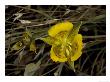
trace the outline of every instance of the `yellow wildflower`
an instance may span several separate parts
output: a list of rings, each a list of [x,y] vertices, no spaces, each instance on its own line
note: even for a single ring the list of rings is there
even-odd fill
[[[32,36],[32,34],[29,30],[25,30],[27,31],[23,33],[21,40],[17,42],[17,43],[12,46],[11,50],[13,51],[14,50],[18,50],[23,48],[24,46],[29,47],[30,45],[30,51],[32,51],[36,52],[36,48],[35,41]]]
[[[83,47],[82,36],[83,35],[79,34],[78,35],[79,27],[77,28],[73,28],[73,24],[70,22],[66,21],[66,22],[59,23],[53,26],[48,30],[48,34],[49,36],[45,38],[41,39],[44,41],[50,44],[51,45],[52,45],[51,51],[50,52],[50,56],[53,61],[58,62],[56,61],[61,62],[71,61],[69,62],[77,60],[81,55],[82,53],[82,51],[81,51]]]

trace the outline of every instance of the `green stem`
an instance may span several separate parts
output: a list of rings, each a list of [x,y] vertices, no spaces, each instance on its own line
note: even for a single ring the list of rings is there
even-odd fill
[[[68,61],[68,63],[71,69],[75,72],[74,61]]]

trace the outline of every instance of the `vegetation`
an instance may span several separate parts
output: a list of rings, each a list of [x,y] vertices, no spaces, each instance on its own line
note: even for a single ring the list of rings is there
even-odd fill
[[[31,76],[105,76],[106,74],[106,6],[104,5],[21,5],[6,5],[5,10],[5,75],[8,76],[24,76],[22,75]],[[48,36],[48,31],[50,27],[58,23],[64,21],[69,21],[74,24],[72,25],[77,25],[82,20],[82,24],[80,28],[79,33],[82,34],[83,40],[83,48],[81,57],[74,62],[74,69],[69,66],[67,62],[54,62],[50,57],[50,51],[52,46],[48,44],[41,40],[41,38]]]

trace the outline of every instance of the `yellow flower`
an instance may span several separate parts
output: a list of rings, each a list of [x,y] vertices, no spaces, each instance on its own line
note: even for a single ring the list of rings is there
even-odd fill
[[[50,56],[53,61],[57,62],[58,60],[59,62],[65,62],[65,61],[74,61],[77,60],[81,55],[83,53],[81,51],[82,50],[83,43],[82,43],[82,35],[80,34],[75,35],[74,39],[73,39],[73,42],[71,43],[70,47],[68,43],[65,49],[63,49],[60,47],[60,50],[59,47],[53,45],[50,52],[51,55]],[[63,45],[62,45],[63,46]],[[58,51],[59,50],[59,51]]]
[[[21,40],[17,42],[17,43],[13,45],[11,49],[12,51],[15,50],[19,50],[23,48],[24,46],[29,47],[30,45],[30,51],[32,51],[36,52],[36,47],[37,49],[35,42],[35,41],[32,36],[32,33],[28,30],[26,30],[23,34]]]
[[[79,34],[78,35],[79,27],[74,28],[72,23],[67,21],[65,22],[59,23],[53,26],[48,30],[48,34],[49,36],[45,38],[42,38],[42,40],[46,42],[51,45],[52,45],[51,51],[50,52],[50,56],[53,61],[58,62],[62,62],[71,61],[69,62],[77,60],[81,55],[82,53],[83,44],[82,40],[82,36],[83,35]]]

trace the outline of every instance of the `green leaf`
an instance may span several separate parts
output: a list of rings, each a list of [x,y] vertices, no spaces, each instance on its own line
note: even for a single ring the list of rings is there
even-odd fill
[[[31,63],[27,65],[26,66],[24,74],[24,76],[30,76],[34,75],[36,71],[40,68],[41,60],[39,60],[36,64],[32,63]]]
[[[53,38],[48,36],[49,37],[41,38],[41,40],[42,40],[48,44],[51,45],[53,44],[54,40]]]
[[[69,61],[68,63],[71,69],[75,72],[74,61]]]
[[[30,51],[36,51],[36,48],[35,41],[32,41],[30,45]]]
[[[80,28],[82,24],[82,21],[79,22],[73,26],[73,27],[72,31],[69,32],[68,37],[70,40],[74,40],[73,39],[76,34],[78,34]]]
[[[73,26],[72,34],[78,34],[80,28],[82,24],[82,21],[79,22]]]
[[[31,31],[28,29],[27,28],[25,33],[30,37],[32,37]]]
[[[22,39],[24,44],[27,45],[30,43],[32,36],[31,32],[30,32],[27,28],[26,31],[23,35],[23,39]]]
[[[18,42],[12,46],[11,50],[13,51],[14,50],[18,50],[22,48],[23,46],[22,42],[20,41]]]

